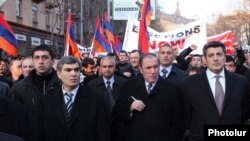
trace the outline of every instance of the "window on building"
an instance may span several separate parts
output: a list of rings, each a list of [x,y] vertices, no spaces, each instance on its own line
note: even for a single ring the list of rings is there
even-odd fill
[[[34,4],[33,2],[32,7],[32,19],[34,22],[38,22],[37,21],[38,7],[37,4]]]
[[[54,23],[55,21],[54,20],[58,19],[59,21],[58,17],[59,19],[59,14],[58,13],[52,16],[54,17],[51,19],[55,19],[51,22]],[[56,26],[57,30],[61,30],[62,27],[60,26],[64,26],[58,23],[60,22],[57,22]]]
[[[22,12],[21,14],[22,6],[22,0],[16,0],[16,16],[22,17],[21,16]]]
[[[51,12],[47,11],[45,13],[45,20],[46,26],[50,26],[50,13]]]

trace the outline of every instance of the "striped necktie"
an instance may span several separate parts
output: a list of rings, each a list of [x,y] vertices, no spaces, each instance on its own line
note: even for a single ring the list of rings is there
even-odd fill
[[[66,116],[69,117],[70,116],[70,112],[72,108],[73,104],[73,99],[72,101],[73,94],[72,93],[68,94],[66,92],[64,96],[66,97],[65,105],[66,109]]]
[[[106,90],[107,88],[109,102],[110,104],[110,106],[111,112],[115,104],[115,101],[113,95],[113,91],[111,87],[111,82],[109,81],[106,82],[107,85]]]
[[[166,69],[162,69],[162,75],[163,73],[162,78],[165,79],[168,77],[166,76],[168,72]]]
[[[147,88],[148,96],[151,92],[152,84],[150,82],[147,86]]]

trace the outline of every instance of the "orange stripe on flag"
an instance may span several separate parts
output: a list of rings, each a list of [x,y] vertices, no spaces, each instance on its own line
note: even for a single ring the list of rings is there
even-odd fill
[[[1,48],[9,55],[14,55],[14,56],[18,54],[18,53],[15,47],[7,41],[1,36],[0,35],[0,40],[1,44],[0,48]]]

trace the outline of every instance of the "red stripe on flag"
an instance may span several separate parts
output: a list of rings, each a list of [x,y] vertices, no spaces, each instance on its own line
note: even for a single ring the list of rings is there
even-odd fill
[[[138,43],[139,49],[140,49],[142,53],[148,53],[149,51],[150,44],[149,43],[149,35],[147,29],[147,23],[149,26],[151,19],[151,11],[150,0],[145,0],[144,3],[142,11],[142,17],[140,22],[139,35],[139,39]]]

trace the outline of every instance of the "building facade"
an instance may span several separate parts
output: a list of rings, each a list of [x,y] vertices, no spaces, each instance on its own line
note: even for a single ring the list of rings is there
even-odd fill
[[[19,55],[23,56],[27,56],[31,55],[31,52],[33,48],[42,44],[46,44],[51,46],[56,54],[62,53],[64,49],[64,34],[65,30],[64,28],[65,24],[63,23],[64,19],[59,17],[60,12],[57,7],[58,6],[53,6],[52,0],[47,0],[43,2],[39,3],[35,3],[31,0],[8,0],[1,6],[0,11],[1,13],[9,24],[15,34],[18,44],[18,49]]]

